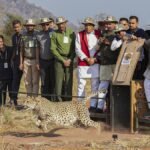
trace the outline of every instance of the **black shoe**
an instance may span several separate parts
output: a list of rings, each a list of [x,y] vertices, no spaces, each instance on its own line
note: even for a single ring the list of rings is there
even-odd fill
[[[14,100],[14,105],[17,106],[18,106],[17,100]]]
[[[97,108],[96,111],[96,113],[103,113],[103,109]]]
[[[89,110],[90,113],[95,113],[96,112],[96,108],[94,107],[90,107]]]

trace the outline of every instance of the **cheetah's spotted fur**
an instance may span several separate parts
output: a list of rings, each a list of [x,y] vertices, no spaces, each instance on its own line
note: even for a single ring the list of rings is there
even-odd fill
[[[75,101],[57,102],[52,102],[46,99],[41,97],[37,97],[37,98],[30,100],[32,99],[25,100],[27,101],[23,104],[26,106],[30,109],[32,109],[36,117],[36,124],[44,130],[47,130],[47,127],[48,123],[52,122],[59,125],[66,126],[71,126],[78,122],[79,120],[83,125],[98,128],[100,129],[100,123],[94,121],[90,119],[89,113],[88,109],[85,104],[87,100],[94,96],[96,96],[98,92],[97,92],[93,94],[92,94],[84,100],[82,101]],[[100,91],[103,92],[105,91]]]

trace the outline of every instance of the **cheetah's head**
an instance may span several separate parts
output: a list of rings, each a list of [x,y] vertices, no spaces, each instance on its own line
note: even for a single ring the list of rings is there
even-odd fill
[[[40,102],[41,101],[37,98],[27,98],[24,103],[25,108],[30,109],[28,110],[32,110],[36,108]]]

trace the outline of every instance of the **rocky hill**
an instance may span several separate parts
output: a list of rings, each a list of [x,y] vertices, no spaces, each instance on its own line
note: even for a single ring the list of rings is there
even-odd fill
[[[22,16],[23,19],[32,18],[39,19],[37,18],[46,17],[51,17],[56,18],[56,16],[52,13],[40,7],[38,7],[33,4],[28,3],[27,0],[0,0],[0,24],[1,28],[4,24],[4,22],[7,18],[6,19],[6,14],[13,14],[18,16]],[[76,26],[70,23],[70,26],[74,29],[76,30]]]

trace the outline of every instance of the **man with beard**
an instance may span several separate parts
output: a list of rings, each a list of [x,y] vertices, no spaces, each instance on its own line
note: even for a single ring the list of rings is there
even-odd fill
[[[33,20],[34,19],[28,19],[24,25],[26,28],[26,32],[22,35],[21,40],[21,47],[20,58],[20,69],[23,70],[24,74],[25,88],[26,86],[27,95],[29,98],[34,97],[35,97],[38,95],[39,87],[39,48],[37,39],[35,30],[34,29],[36,25]]]

